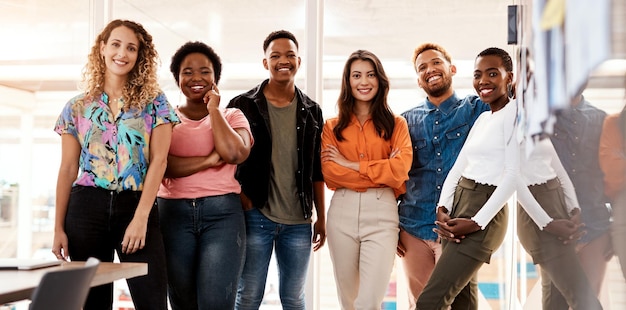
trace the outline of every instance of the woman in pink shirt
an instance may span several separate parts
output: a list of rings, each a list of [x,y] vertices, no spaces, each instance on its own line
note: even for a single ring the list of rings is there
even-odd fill
[[[238,279],[243,268],[246,236],[244,215],[239,196],[241,187],[235,178],[236,165],[248,157],[252,143],[252,137],[248,121],[242,112],[237,109],[219,109],[220,97],[217,85],[221,75],[222,61],[212,48],[201,42],[189,42],[181,46],[172,57],[170,69],[186,100],[175,109],[181,121],[173,130],[167,169],[158,193],[158,202],[162,233],[166,251],[170,302],[173,309],[233,309],[237,290]]]
[[[326,121],[322,135],[322,170],[327,187],[334,191],[327,217],[327,238],[332,259],[339,298],[342,309],[379,309],[386,291],[394,261],[399,233],[398,197],[405,192],[405,184],[413,158],[412,147],[406,120],[393,114],[387,103],[389,81],[378,58],[369,51],[359,50],[351,54],[344,68],[341,92],[338,101],[339,115]]]

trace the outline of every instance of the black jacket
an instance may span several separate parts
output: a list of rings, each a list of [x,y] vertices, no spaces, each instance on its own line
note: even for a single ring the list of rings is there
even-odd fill
[[[255,207],[261,208],[266,206],[269,192],[272,144],[267,101],[262,91],[270,80],[266,80],[249,91],[233,98],[227,107],[240,109],[248,119],[254,140],[254,144],[247,160],[238,165],[236,176],[242,187],[242,191],[252,202]],[[297,137],[297,146],[298,164],[295,174],[296,182],[304,219],[310,218],[312,214],[313,202],[313,182],[323,181],[320,154],[323,120],[322,111],[318,104],[311,99],[296,87],[295,89],[297,100],[297,119],[296,123]]]

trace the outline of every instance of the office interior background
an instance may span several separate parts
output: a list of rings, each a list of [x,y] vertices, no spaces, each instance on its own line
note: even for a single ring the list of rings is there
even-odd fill
[[[62,106],[77,93],[82,70],[96,35],[111,19],[130,19],[143,24],[153,38],[161,59],[160,83],[173,106],[183,99],[169,71],[170,58],[178,47],[188,41],[202,41],[212,46],[224,61],[220,86],[223,107],[232,97],[253,87],[269,76],[262,66],[262,42],[270,31],[285,29],[294,33],[299,40],[302,65],[295,83],[322,106],[325,118],[335,115],[343,65],[349,54],[358,49],[370,50],[380,57],[391,82],[389,101],[394,112],[401,113],[422,101],[426,95],[418,88],[411,58],[414,47],[428,41],[439,43],[449,51],[458,70],[452,84],[459,96],[474,93],[471,83],[474,57],[483,49],[493,46],[502,47],[515,56],[516,45],[507,44],[508,6],[516,5],[526,13],[533,4],[532,0],[435,0],[272,0],[266,1],[244,0],[182,0],[0,0],[0,148],[0,257],[49,257],[53,231],[55,183],[61,153],[59,136],[51,130]],[[479,275],[482,309],[529,309],[537,299],[538,272],[511,232],[491,264],[483,266]],[[608,113],[618,112],[626,103],[626,0],[613,0],[611,14],[607,17],[611,30],[611,57],[594,69],[584,92],[585,99]],[[314,254],[307,289],[307,301],[310,309],[338,309],[331,264],[327,247]],[[620,276],[618,263],[615,258],[611,263],[603,286],[602,301],[606,309],[626,309],[626,286]],[[406,309],[401,265],[397,262],[382,309]],[[279,284],[269,273],[267,297],[262,309],[281,309],[272,290]],[[116,305],[119,309],[128,307],[128,302],[119,301]],[[119,295],[124,292],[124,284],[120,283]]]

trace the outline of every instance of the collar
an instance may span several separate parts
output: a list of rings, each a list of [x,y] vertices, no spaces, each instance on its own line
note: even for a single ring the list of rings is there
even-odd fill
[[[261,99],[267,103],[267,101],[263,93],[263,89],[268,83],[270,79],[267,79],[250,91],[242,95],[254,101]],[[301,104],[308,109],[314,106],[314,104],[305,99],[305,96],[297,86],[293,86],[295,87],[295,96],[297,99],[297,104]]]
[[[581,101],[571,107],[573,107],[573,109],[580,111],[587,109],[589,106],[588,102],[585,100],[584,96],[581,96]]]
[[[429,110],[429,112],[439,109],[442,113],[447,114],[448,114],[452,111],[457,107],[459,103],[459,99],[455,91],[451,96],[442,102],[441,102],[439,106],[437,106],[430,101],[427,96],[425,101],[425,105],[427,110]]]
[[[351,113],[351,117],[350,122],[355,124],[359,126],[359,127],[361,126],[359,121],[357,117],[354,113]],[[364,123],[364,125],[368,122],[372,120],[371,114],[370,114]]]

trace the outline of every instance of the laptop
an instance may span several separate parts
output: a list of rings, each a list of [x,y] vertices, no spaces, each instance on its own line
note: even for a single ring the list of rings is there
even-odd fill
[[[30,270],[49,267],[61,265],[64,262],[60,260],[38,259],[4,258],[0,258],[0,270]]]

